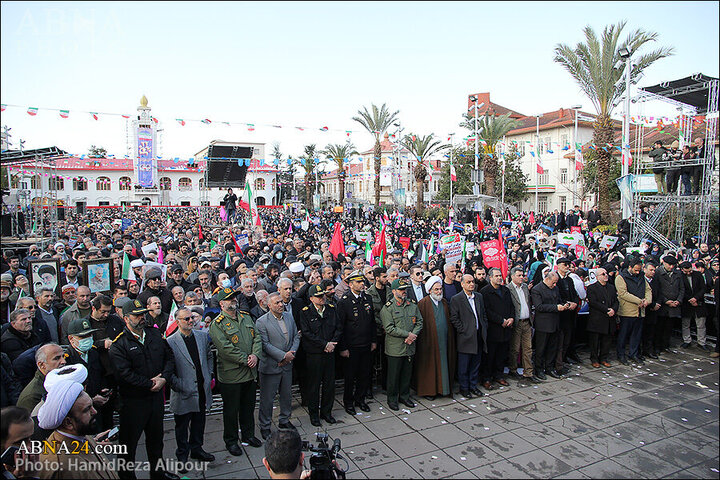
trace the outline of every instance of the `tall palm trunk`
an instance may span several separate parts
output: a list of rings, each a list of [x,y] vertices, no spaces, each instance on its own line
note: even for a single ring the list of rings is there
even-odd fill
[[[602,217],[606,222],[610,222],[609,189],[610,176],[609,174],[611,162],[611,153],[601,147],[596,148],[597,158],[598,186],[598,206]],[[594,124],[593,141],[595,145],[605,145],[613,142],[614,136],[612,119],[606,114],[601,114],[596,120]]]
[[[381,161],[381,145],[379,139],[380,138],[376,138],[376,142],[374,146],[374,163],[375,177],[374,181],[375,197],[375,208],[377,212],[380,204],[380,183]]]
[[[345,190],[345,174],[344,167],[340,171],[338,176],[339,182],[339,202],[340,206],[344,206]]]
[[[485,177],[486,193],[491,196],[495,196],[495,190],[496,180],[498,172],[498,162],[494,154],[490,154],[485,157],[484,165]]]
[[[416,205],[415,209],[417,215],[421,215],[424,211],[424,189],[425,181],[427,173],[425,167],[422,165],[417,165],[414,170],[414,174],[416,182]]]
[[[305,177],[305,204],[308,209],[312,207],[312,197],[310,188],[311,174],[306,172]]]

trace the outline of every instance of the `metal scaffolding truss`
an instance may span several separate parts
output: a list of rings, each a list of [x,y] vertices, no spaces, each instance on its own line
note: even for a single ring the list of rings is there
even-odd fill
[[[644,139],[644,125],[637,125],[635,149],[640,160],[635,163],[635,176],[641,175],[647,168],[690,167],[702,168],[699,191],[697,195],[680,195],[680,181],[676,191],[666,195],[649,195],[643,196],[633,190],[633,218],[630,243],[637,246],[644,238],[651,239],[669,249],[675,250],[683,243],[686,234],[685,217],[687,213],[697,214],[698,222],[697,234],[701,242],[708,242],[708,237],[711,213],[718,214],[718,196],[712,192],[712,180],[717,140],[718,102],[720,83],[717,79],[698,74],[690,77],[645,88],[635,97],[635,101],[659,100],[681,107],[686,114],[680,116],[679,135],[678,140],[681,146],[692,143],[692,127],[695,115],[702,112],[705,116],[705,156],[697,159],[655,163],[641,157]],[[674,243],[657,229],[661,222],[670,215],[674,223]],[[651,209],[645,220],[640,219],[639,209],[643,205],[650,205]],[[700,104],[707,99],[707,105]]]

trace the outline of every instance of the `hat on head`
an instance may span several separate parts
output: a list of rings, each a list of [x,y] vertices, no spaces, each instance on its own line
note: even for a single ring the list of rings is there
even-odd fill
[[[210,267],[212,267],[212,263],[207,259],[205,259],[200,263],[200,267],[202,268],[206,265]]]
[[[572,261],[568,258],[564,257],[559,259],[556,261],[556,264],[568,264],[568,266],[571,262]]]
[[[176,264],[171,268],[171,272],[176,272],[178,271],[183,272],[184,270],[181,264]]]
[[[54,245],[54,249],[57,250],[59,246],[60,247],[63,247],[63,249],[65,248],[65,244],[62,242],[58,242]]]
[[[67,330],[68,335],[86,336],[94,332],[99,330],[91,327],[90,321],[86,318],[76,318],[69,323]]]
[[[77,399],[83,391],[83,384],[70,380],[62,380],[49,389],[44,403],[40,408],[38,412],[38,425],[45,430],[53,430],[60,426],[69,413]]]
[[[134,259],[136,260],[132,260],[130,263],[131,268],[138,268],[143,266],[144,264],[144,263],[142,259]]]
[[[122,310],[123,315],[141,315],[146,313],[150,310],[147,309],[143,303],[138,300],[132,300],[132,301],[123,305]]]
[[[161,269],[157,268],[151,268],[146,272],[145,276],[145,280],[157,279],[161,279],[162,275]]]
[[[308,266],[318,265],[321,262],[318,259],[314,258],[313,258],[308,262]]]
[[[128,297],[118,297],[120,298],[115,299],[113,303],[115,307],[120,308],[122,309],[126,304],[130,303],[134,300]]]
[[[321,285],[313,285],[309,288],[308,293],[309,297],[321,297],[325,295],[325,292]]]
[[[681,262],[679,266],[681,269],[692,268],[692,266],[691,262],[687,261]]]
[[[84,383],[88,375],[88,370],[83,364],[79,363],[77,364],[72,364],[57,368],[48,372],[43,383],[45,390],[49,392],[55,385],[62,381],[72,381],[80,383]]]
[[[671,255],[667,255],[662,258],[662,261],[670,265],[676,265],[678,262],[677,258]]]
[[[365,278],[362,272],[358,270],[354,270],[347,276],[346,280],[347,282],[352,281],[364,281]]]
[[[295,262],[290,265],[289,270],[293,273],[301,273],[304,271],[304,267],[302,262]]]
[[[218,297],[218,301],[222,301],[230,299],[236,296],[236,295],[241,292],[239,290],[235,290],[229,287],[227,287],[220,290],[217,295]]]
[[[430,276],[427,280],[425,284],[425,288],[428,293],[432,287],[437,283],[441,283],[442,279],[438,276]]]
[[[406,279],[402,278],[403,279],[399,278],[397,279],[392,281],[391,288],[393,290],[403,290],[409,288],[410,285],[408,283]]]

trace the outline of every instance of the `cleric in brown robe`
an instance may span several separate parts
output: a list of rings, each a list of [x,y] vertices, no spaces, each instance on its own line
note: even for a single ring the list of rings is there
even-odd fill
[[[433,399],[438,395],[451,396],[453,379],[455,375],[456,359],[457,355],[454,329],[450,321],[449,307],[448,303],[443,297],[442,280],[436,276],[428,278],[425,286],[428,295],[417,303],[424,322],[424,326],[416,341],[416,349],[413,382],[416,387],[417,394]]]

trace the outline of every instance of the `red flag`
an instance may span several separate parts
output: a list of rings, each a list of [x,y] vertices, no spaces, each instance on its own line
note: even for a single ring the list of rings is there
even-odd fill
[[[411,239],[408,237],[399,237],[399,241],[402,246],[403,246],[403,250],[402,254],[405,255],[409,248]]]
[[[477,227],[479,231],[480,231],[484,230],[484,225],[480,216],[478,212],[477,215]]]
[[[335,222],[334,231],[331,241],[330,245],[329,250],[336,259],[338,256],[340,254],[346,255],[346,252],[341,232],[341,226],[339,222]]]
[[[205,239],[204,238],[202,231],[201,225],[199,223],[199,239],[201,240]]]
[[[529,221],[531,225],[534,225],[535,223],[534,213],[532,212],[531,212],[529,217]]]
[[[376,242],[372,249],[372,257],[378,257],[385,258],[387,255],[387,249],[386,238],[385,227],[384,224],[376,240]]]
[[[502,237],[501,228],[498,228],[498,240],[499,248],[501,253],[500,258],[500,266],[502,275],[504,281],[507,276],[508,272],[508,266],[506,248],[505,250],[504,242]]]

